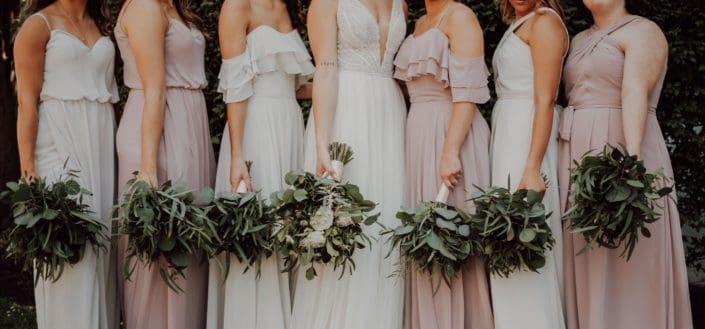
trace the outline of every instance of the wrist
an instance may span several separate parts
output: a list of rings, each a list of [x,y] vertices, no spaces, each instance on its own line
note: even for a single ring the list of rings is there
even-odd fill
[[[536,164],[528,163],[527,164],[525,167],[525,173],[532,174],[540,174],[540,164]]]

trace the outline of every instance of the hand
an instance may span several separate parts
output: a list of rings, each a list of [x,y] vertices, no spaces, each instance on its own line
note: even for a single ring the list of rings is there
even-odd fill
[[[138,172],[137,179],[137,180],[146,182],[151,186],[156,188],[158,185],[158,180],[157,175],[155,171],[142,169]]]
[[[243,159],[232,159],[230,167],[230,177],[231,191],[236,192],[241,181],[244,181],[248,191],[252,191],[253,189],[250,178],[246,163]]]
[[[28,183],[32,182],[37,176],[36,172],[34,168],[28,168],[22,170],[22,174],[20,180],[20,181]]]
[[[316,176],[322,176],[327,175],[334,179],[338,179],[336,174],[332,167],[329,153],[327,149],[323,150],[319,150],[317,153],[316,172]]]
[[[449,189],[453,189],[458,182],[459,177],[462,176],[462,168],[461,164],[460,159],[457,153],[451,154],[444,152],[441,159],[440,164],[440,176],[442,181]]]
[[[545,192],[546,188],[546,184],[542,175],[539,169],[527,169],[524,173],[518,187],[519,189],[523,189],[532,190],[541,193]]]

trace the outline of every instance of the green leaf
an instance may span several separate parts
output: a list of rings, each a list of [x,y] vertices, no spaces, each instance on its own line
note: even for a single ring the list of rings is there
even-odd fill
[[[532,242],[536,237],[536,231],[530,228],[526,228],[521,231],[521,232],[519,236],[520,241],[526,243]]]
[[[434,207],[433,210],[435,213],[441,216],[446,219],[452,219],[458,216],[458,212],[448,209],[441,207]]]

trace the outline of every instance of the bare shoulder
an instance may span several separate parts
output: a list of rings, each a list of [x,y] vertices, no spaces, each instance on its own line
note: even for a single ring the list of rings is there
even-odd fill
[[[472,25],[479,24],[477,17],[473,10],[464,4],[457,2],[449,4],[450,8],[446,9],[450,11],[447,18],[448,24],[452,26],[457,25],[463,25],[467,26],[468,24]]]
[[[250,10],[250,0],[224,0],[221,9],[221,15],[236,13],[236,12],[241,11]]]
[[[348,0],[312,0],[309,7],[309,11],[314,11],[319,14],[329,14],[337,12],[338,1],[350,1]]]
[[[564,24],[559,16],[546,10],[539,10],[536,15],[532,18],[533,21],[531,26],[533,31],[539,31],[542,33],[551,33],[555,31],[565,34]]]
[[[31,15],[23,22],[17,34],[15,41],[16,44],[44,44],[48,41],[51,32],[49,26],[43,17],[36,15]]]
[[[646,18],[640,17],[639,18],[626,25],[621,29],[617,31],[624,38],[622,38],[625,44],[634,44],[638,43],[647,44],[651,46],[667,47],[667,40],[661,28],[654,22]]]
[[[165,24],[167,19],[162,3],[158,0],[133,0],[126,3],[127,8],[124,8],[123,16],[122,20],[128,24],[135,23],[139,24],[140,26],[144,25],[148,22],[151,22]]]

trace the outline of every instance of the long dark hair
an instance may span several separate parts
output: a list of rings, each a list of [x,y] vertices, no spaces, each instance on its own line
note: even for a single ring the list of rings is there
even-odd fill
[[[92,19],[102,35],[108,35],[110,32],[110,25],[109,16],[106,3],[106,0],[87,0],[86,7],[86,11],[89,17]],[[23,10],[22,18],[26,18],[42,10],[57,1],[55,0],[26,0],[26,4]]]
[[[285,0],[286,7],[289,15],[292,26],[295,30],[303,27],[305,22],[304,18],[305,16],[303,8],[304,8],[302,1],[311,2],[304,0]]]

